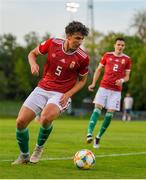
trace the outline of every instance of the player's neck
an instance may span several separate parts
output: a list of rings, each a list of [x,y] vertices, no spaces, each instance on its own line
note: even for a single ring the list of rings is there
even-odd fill
[[[119,57],[123,55],[123,52],[118,52],[114,51],[114,55],[116,56],[120,56]]]
[[[69,46],[69,44],[67,40],[66,40],[63,45],[63,48],[66,53],[72,53],[76,50],[75,49],[71,49]]]

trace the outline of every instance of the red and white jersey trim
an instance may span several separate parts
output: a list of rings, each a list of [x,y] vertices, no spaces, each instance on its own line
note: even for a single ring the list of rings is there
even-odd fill
[[[86,76],[84,75],[88,74],[88,72],[84,74],[78,74],[81,76]]]
[[[124,54],[122,55],[128,58],[130,58],[128,55]]]
[[[79,53],[85,60],[87,58],[87,54],[82,50],[79,48],[77,51],[78,55]]]
[[[65,41],[62,39],[54,39],[51,41],[57,44],[61,44]]]
[[[106,52],[106,54],[114,54],[114,52]]]
[[[115,54],[114,50],[113,52],[108,52],[105,54],[113,54],[115,56],[120,57],[125,56],[123,57],[131,58],[129,56],[123,53],[120,55],[119,56]]]

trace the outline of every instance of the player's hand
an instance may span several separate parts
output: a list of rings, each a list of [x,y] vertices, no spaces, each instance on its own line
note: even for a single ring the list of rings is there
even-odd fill
[[[60,99],[60,102],[59,102],[62,107],[64,107],[67,103],[69,98],[71,98],[66,94],[68,93],[64,94],[63,94]]]
[[[32,64],[31,67],[31,73],[35,76],[39,76],[39,66],[36,62],[35,64]]]
[[[92,92],[94,91],[94,87],[96,86],[92,84],[88,86],[88,90]]]
[[[116,79],[115,85],[120,86],[122,86],[123,82],[122,83],[121,79],[117,80]]]

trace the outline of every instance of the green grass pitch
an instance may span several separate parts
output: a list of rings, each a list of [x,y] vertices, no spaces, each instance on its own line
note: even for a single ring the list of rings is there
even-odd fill
[[[37,164],[32,164],[12,166],[11,163],[18,156],[19,152],[15,138],[15,119],[3,118],[5,119],[0,118],[0,179],[68,179],[146,179],[146,121],[135,121],[131,122],[113,121],[111,122],[110,126],[104,135],[101,141],[100,145],[100,149],[94,150],[91,145],[86,145],[86,132],[88,123],[88,119],[66,117],[62,117],[54,122],[54,128],[52,133],[50,137],[45,145],[43,156],[41,161]],[[76,152],[81,149],[90,149],[94,153],[96,157],[96,161],[95,165],[92,169],[88,170],[79,170],[74,166],[72,158]],[[32,153],[34,147],[36,142],[37,135],[39,128],[39,124],[36,122],[32,122],[29,127],[30,131],[30,152]],[[95,131],[96,133],[102,121],[99,121]]]

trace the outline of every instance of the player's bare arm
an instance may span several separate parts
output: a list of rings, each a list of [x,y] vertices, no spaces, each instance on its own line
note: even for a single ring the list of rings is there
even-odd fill
[[[28,56],[28,60],[30,65],[31,71],[32,74],[36,76],[40,75],[39,74],[39,66],[36,62],[36,57],[40,54],[37,46],[36,48],[31,51]]]
[[[83,75],[85,76],[79,76],[79,78],[75,85],[74,85],[72,89],[71,89],[65,93],[63,95],[60,100],[60,104],[62,107],[65,106],[69,98],[71,97],[77,92],[81,89],[82,89],[82,88],[85,84],[87,80],[87,75]]]
[[[121,85],[125,82],[128,82],[129,80],[130,75],[130,71],[126,71],[125,73],[125,77],[121,79],[118,79],[115,84],[118,86],[123,86]]]
[[[94,74],[92,84],[91,83],[88,87],[88,90],[92,92],[94,91],[94,88],[99,77],[101,72],[101,70],[103,66],[100,64],[99,64]]]

